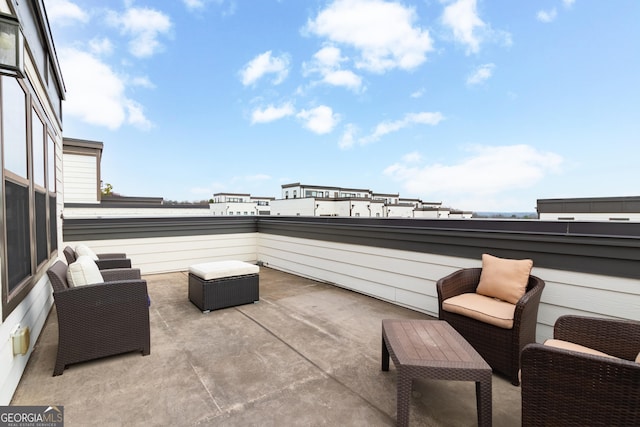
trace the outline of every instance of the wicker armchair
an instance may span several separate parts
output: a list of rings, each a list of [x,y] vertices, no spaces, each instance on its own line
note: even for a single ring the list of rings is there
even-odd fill
[[[131,260],[126,257],[126,254],[122,253],[104,253],[102,254],[96,254],[99,259],[95,261],[101,271],[102,270],[117,268],[132,268]],[[75,250],[69,246],[66,246],[63,251],[68,264],[71,264],[76,261],[77,257]]]
[[[522,426],[560,425],[565,426],[624,426],[640,426],[640,363],[634,362],[640,351],[640,322],[577,316],[562,316],[556,322],[554,328],[554,338],[587,347],[620,358],[615,359],[538,344],[527,345],[522,352]]]
[[[443,311],[443,300],[465,293],[474,293],[480,280],[482,268],[469,268],[459,270],[439,280],[436,285],[438,294],[439,312],[439,319],[446,321],[464,337],[494,370],[506,376],[513,385],[519,385],[520,353],[526,344],[535,342],[538,308],[545,282],[536,276],[530,275],[524,296],[517,302],[515,310],[512,329],[506,329],[492,325],[459,314]]]
[[[47,274],[52,285],[58,320],[59,337],[57,356],[53,376],[61,375],[67,365],[132,351],[141,351],[144,356],[150,354],[150,331],[147,286],[146,281],[140,279],[140,271],[136,269],[116,269],[100,271],[106,283],[74,287],[67,282],[67,265],[61,261],[57,261],[48,269]]]

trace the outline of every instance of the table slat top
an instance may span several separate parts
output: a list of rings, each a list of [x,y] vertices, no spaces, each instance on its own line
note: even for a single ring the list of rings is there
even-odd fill
[[[492,369],[477,352],[458,332],[445,321],[435,320],[400,320],[386,319],[382,321],[383,333],[393,352],[401,365],[416,366],[425,366],[449,368],[480,369]]]

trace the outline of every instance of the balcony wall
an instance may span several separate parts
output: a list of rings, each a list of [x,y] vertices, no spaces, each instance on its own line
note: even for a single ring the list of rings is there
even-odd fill
[[[270,267],[329,283],[437,316],[437,298],[435,283],[438,279],[460,268],[480,266],[482,253],[511,258],[530,258],[534,260],[533,273],[546,281],[538,318],[538,342],[552,336],[552,326],[559,315],[570,313],[640,320],[640,224],[473,220],[429,220],[290,217],[247,217],[79,219],[64,220],[64,244],[86,243],[97,252],[124,251],[132,258],[132,262],[146,274],[186,270],[190,264],[212,260],[235,259],[252,262],[259,261]]]

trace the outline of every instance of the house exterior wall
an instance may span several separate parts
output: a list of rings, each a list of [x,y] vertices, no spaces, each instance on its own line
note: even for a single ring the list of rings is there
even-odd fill
[[[94,156],[90,155],[72,154],[66,153],[63,155],[64,169],[64,183],[65,187],[64,198],[64,203],[99,203],[97,188],[101,185],[98,181],[98,159]]]
[[[537,211],[540,220],[593,221],[634,222],[640,222],[640,196],[632,196],[628,197],[604,197],[582,198],[546,199],[537,199]]]
[[[315,207],[315,198],[297,198],[295,199],[277,199],[271,202],[271,215],[296,216],[313,216]]]
[[[50,235],[56,236],[59,243],[62,238],[62,222],[59,218],[63,204],[62,130],[60,105],[64,95],[64,86],[58,73],[59,67],[52,46],[42,1],[20,2],[13,0],[0,0],[0,11],[19,17],[24,36],[24,87],[27,103],[26,112],[36,124],[36,117],[42,121],[46,140],[47,154],[52,150],[54,167],[51,168],[46,157],[47,169],[45,188],[36,191],[44,191],[47,198],[47,227],[54,228],[46,240],[51,241]],[[6,229],[1,234],[3,241],[0,252],[0,285],[2,289],[3,306],[0,310],[0,399],[0,405],[8,405],[21,377],[53,303],[52,291],[45,273],[47,267],[57,256],[57,251],[53,249],[41,263],[32,267],[31,272],[11,295],[12,302],[8,302],[7,267]],[[30,331],[30,345],[26,355],[13,355],[11,334],[20,327],[28,327]],[[2,193],[2,227],[5,227],[6,194]],[[17,142],[3,139],[1,147],[3,151]],[[28,133],[26,144],[40,143],[32,134]],[[11,178],[7,172],[3,171],[4,187]],[[4,82],[15,78],[2,76]],[[46,57],[52,62],[47,64]],[[30,189],[30,198],[34,190]],[[33,177],[26,177],[31,181]]]

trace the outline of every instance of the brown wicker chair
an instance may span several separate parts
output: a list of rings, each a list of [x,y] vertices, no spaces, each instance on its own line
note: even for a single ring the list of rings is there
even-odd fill
[[[577,316],[562,316],[556,322],[554,328],[554,338],[588,347],[619,358],[614,359],[538,344],[527,345],[522,352],[522,426],[558,425],[563,426],[640,426],[640,364],[634,361],[640,351],[640,322]]]
[[[463,293],[474,293],[480,280],[482,268],[470,268],[459,270],[439,280],[436,285],[438,294],[439,312],[439,319],[446,321],[458,331],[476,350],[494,370],[508,377],[513,385],[519,385],[520,353],[526,344],[535,342],[538,307],[545,282],[536,276],[530,275],[526,291],[524,295],[516,304],[512,329],[506,329],[495,326],[458,314],[445,311],[442,306],[444,300]]]
[[[100,271],[106,283],[74,287],[67,282],[67,265],[61,261],[57,261],[46,271],[52,286],[57,313],[59,334],[57,357],[53,375],[61,375],[67,365],[132,351],[141,351],[144,356],[150,354],[150,334],[147,283],[140,278],[140,271],[136,269],[116,269]]]
[[[95,261],[101,271],[102,270],[117,268],[132,268],[131,260],[126,257],[126,254],[122,253],[104,253],[102,254],[96,254],[99,259]],[[68,264],[75,262],[77,258],[75,250],[69,246],[66,246],[63,251]]]

